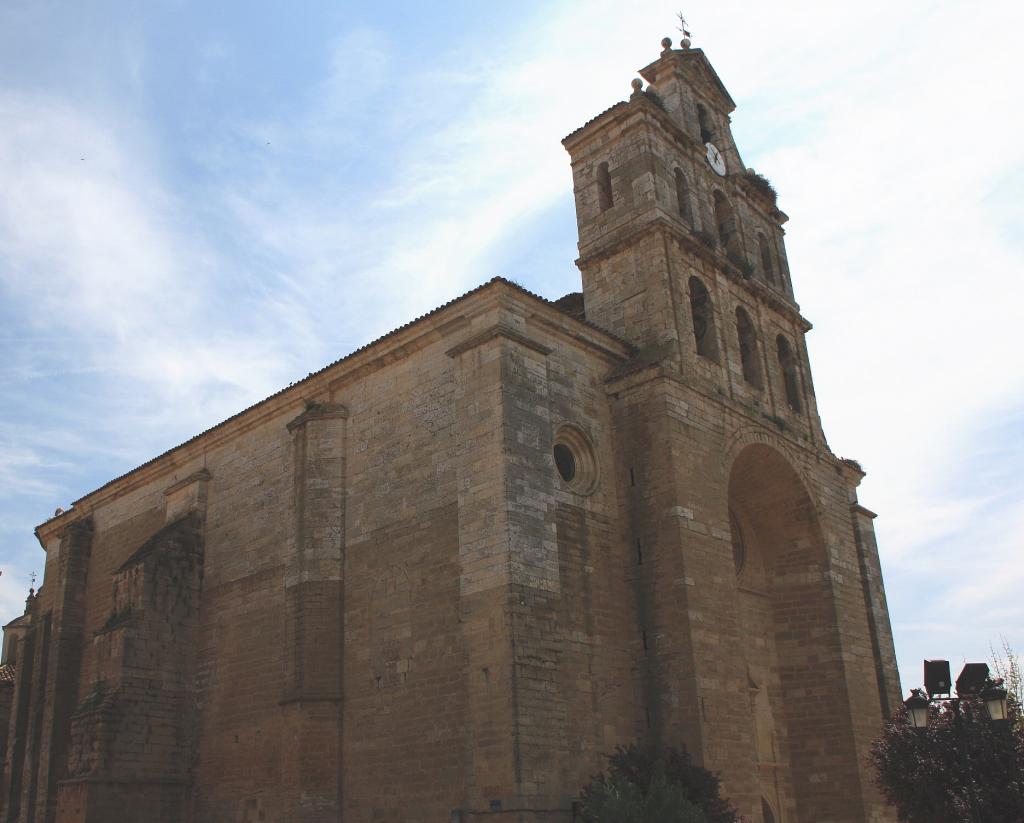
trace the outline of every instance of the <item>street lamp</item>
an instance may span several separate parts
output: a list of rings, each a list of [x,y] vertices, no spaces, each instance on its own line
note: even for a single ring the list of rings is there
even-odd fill
[[[926,697],[921,689],[913,689],[911,695],[904,703],[907,709],[908,717],[914,729],[923,729],[927,727],[930,701],[928,697]]]
[[[950,688],[949,663],[944,660],[925,660],[924,669],[926,690],[914,689],[904,703],[911,726],[917,730],[924,730],[928,727],[931,703],[943,704],[952,714],[961,766],[967,778],[964,782],[972,823],[982,823],[978,801],[971,776],[972,766],[967,743],[964,716],[970,724],[972,713],[968,698],[979,698],[984,702],[990,720],[1001,724],[1008,719],[1007,693],[1000,680],[992,681],[987,663],[966,663],[956,682],[957,697],[952,697]]]
[[[956,682],[957,697],[952,697],[950,691],[949,662],[944,660],[925,660],[924,667],[927,697],[924,690],[914,689],[904,702],[911,725],[916,729],[925,729],[928,724],[930,703],[942,703],[951,706],[954,710],[958,709],[960,700],[969,697],[980,697],[985,704],[990,720],[997,722],[1006,721],[1008,716],[1007,693],[1000,680],[992,682],[988,665],[983,663],[966,663]]]
[[[1007,690],[997,683],[985,689],[981,694],[981,696],[985,703],[991,720],[996,721],[1006,721],[1008,717],[1007,694]]]

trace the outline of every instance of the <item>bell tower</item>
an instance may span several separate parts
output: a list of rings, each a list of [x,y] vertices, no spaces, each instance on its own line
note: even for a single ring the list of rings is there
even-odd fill
[[[792,417],[807,437],[823,441],[815,408],[803,335],[811,328],[794,300],[782,230],[788,218],[778,207],[776,192],[768,180],[745,166],[732,135],[730,116],[736,105],[702,50],[691,48],[687,38],[677,50],[666,37],[659,58],[641,70],[629,99],[613,106],[562,140],[571,157],[579,237],[579,257],[586,318],[636,344],[647,360],[657,360],[712,390],[749,404],[771,417]]]
[[[651,742],[684,743],[698,761],[722,775],[723,787],[747,818],[754,821],[889,821],[864,764],[871,741],[900,692],[870,513],[858,504],[859,464],[836,457],[827,446],[817,411],[804,336],[811,328],[795,302],[784,242],[785,216],[769,181],[745,165],[731,131],[732,98],[702,50],[665,40],[659,58],[641,70],[629,96],[564,138],[573,172],[585,319],[626,339],[637,348],[631,361],[614,369],[604,381],[614,417],[627,545],[641,557],[634,574],[643,642],[640,664],[646,733]]]

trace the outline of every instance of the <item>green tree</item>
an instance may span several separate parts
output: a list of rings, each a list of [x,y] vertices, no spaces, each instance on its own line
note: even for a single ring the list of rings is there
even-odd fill
[[[914,729],[909,721],[906,710],[901,708],[885,726],[882,735],[872,746],[871,759],[876,771],[876,783],[904,823],[960,823],[975,820],[985,823],[1021,823],[1024,819],[1024,743],[1015,702],[1010,701],[1009,721],[997,723],[989,720],[984,703],[979,697],[963,697],[957,704],[952,701],[932,705],[929,710],[929,722],[926,729]]]
[[[581,793],[583,819],[589,823],[737,823],[740,819],[735,809],[721,796],[718,777],[707,770],[693,764],[684,748],[635,746],[619,747],[609,758],[608,772],[593,778]]]

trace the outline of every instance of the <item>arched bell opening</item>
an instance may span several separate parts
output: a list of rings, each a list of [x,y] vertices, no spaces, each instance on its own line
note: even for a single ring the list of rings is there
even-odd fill
[[[751,686],[752,735],[762,795],[771,799],[776,810],[797,809],[799,819],[825,819],[827,801],[821,797],[820,776],[828,773],[835,780],[848,779],[841,766],[851,751],[846,700],[825,543],[815,506],[800,476],[780,453],[767,445],[755,444],[742,449],[731,467],[729,486],[729,512],[737,579],[737,601],[743,653]]]
[[[740,241],[739,226],[735,211],[728,199],[722,192],[716,189],[713,194],[714,215],[717,228],[718,238],[722,246],[729,255],[738,258],[742,257],[742,250]]]
[[[597,172],[597,179],[599,202],[599,207],[602,212],[611,208],[613,204],[613,191],[609,168],[609,164],[606,161],[599,164]]]
[[[719,361],[717,338],[715,327],[713,305],[707,289],[698,278],[691,276],[688,281],[690,298],[691,316],[697,354],[715,362]]]

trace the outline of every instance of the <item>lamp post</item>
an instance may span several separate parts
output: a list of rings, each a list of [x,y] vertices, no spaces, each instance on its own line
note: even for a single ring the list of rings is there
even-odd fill
[[[904,702],[909,722],[914,729],[925,731],[929,724],[930,708],[934,704],[944,706],[952,715],[960,764],[963,774],[972,823],[983,823],[974,787],[971,761],[966,738],[966,723],[973,723],[972,707],[968,698],[979,699],[984,702],[990,722],[1004,723],[1008,718],[1007,693],[1000,680],[991,680],[987,664],[967,663],[956,682],[957,696],[952,696],[950,689],[949,662],[942,660],[925,660],[924,667],[926,690],[914,689]]]
[[[986,705],[989,716],[992,721],[1001,722],[1008,720],[1008,710],[1007,691],[1003,686],[998,682],[982,691],[981,696]]]

